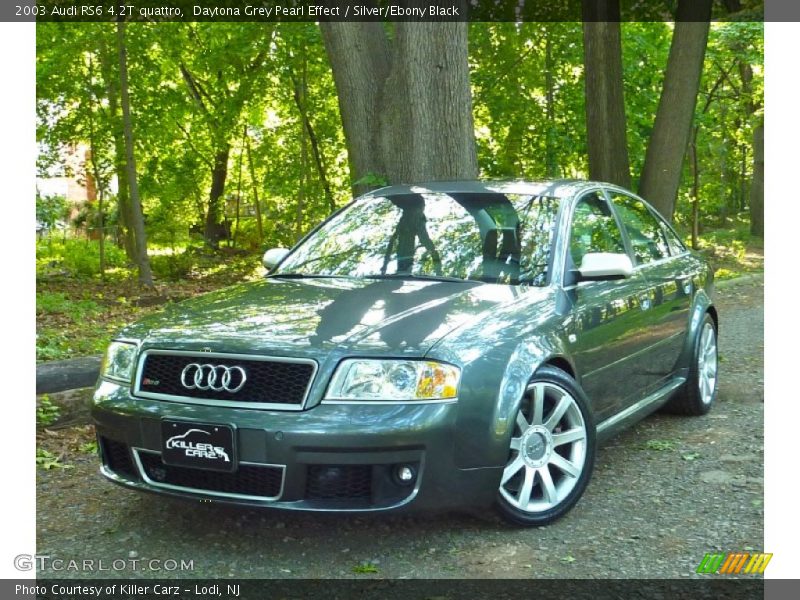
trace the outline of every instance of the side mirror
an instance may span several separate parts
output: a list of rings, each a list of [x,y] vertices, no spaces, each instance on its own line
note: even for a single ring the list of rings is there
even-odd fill
[[[273,270],[286,256],[289,252],[289,250],[284,248],[274,248],[265,252],[262,259],[263,266],[269,271]]]
[[[587,253],[583,258],[580,266],[578,270],[578,277],[579,281],[588,281],[621,279],[630,277],[633,273],[633,266],[631,260],[626,254],[606,253]]]

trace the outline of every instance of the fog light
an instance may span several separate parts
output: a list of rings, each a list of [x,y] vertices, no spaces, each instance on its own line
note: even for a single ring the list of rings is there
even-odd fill
[[[398,482],[404,485],[408,485],[414,481],[416,475],[415,471],[413,467],[408,465],[398,465],[395,469],[395,475]]]

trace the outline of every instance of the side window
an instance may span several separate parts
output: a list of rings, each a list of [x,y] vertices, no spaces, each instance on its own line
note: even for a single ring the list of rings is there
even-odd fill
[[[570,251],[573,263],[576,268],[580,267],[584,254],[597,252],[614,253],[626,253],[620,230],[605,199],[595,191],[581,198],[575,208],[571,227],[570,242]]]
[[[666,236],[671,255],[675,256],[681,254],[686,251],[686,247],[674,231],[670,227],[663,223],[663,229]]]
[[[668,257],[670,255],[669,248],[663,229],[656,218],[640,200],[620,193],[612,192],[610,194],[630,239],[637,264],[642,264]]]

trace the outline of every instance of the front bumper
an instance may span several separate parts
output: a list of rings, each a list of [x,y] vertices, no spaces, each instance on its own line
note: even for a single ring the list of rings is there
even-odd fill
[[[103,381],[96,391],[92,413],[98,436],[102,462],[101,473],[114,482],[130,488],[176,496],[240,504],[313,511],[369,511],[487,506],[495,500],[503,466],[459,470],[455,455],[457,402],[406,405],[320,405],[298,412],[206,406],[132,397],[127,387]],[[186,467],[171,467],[161,464],[161,418],[233,425],[239,466],[235,473],[220,473]],[[411,483],[402,483],[395,475],[397,465],[410,465],[417,476]]]

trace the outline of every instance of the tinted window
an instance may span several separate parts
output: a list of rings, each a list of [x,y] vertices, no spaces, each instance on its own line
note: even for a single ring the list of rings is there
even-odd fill
[[[642,264],[664,258],[669,256],[669,249],[665,235],[661,225],[656,218],[640,200],[627,195],[611,192],[611,196],[630,239],[637,264]]]
[[[595,192],[583,197],[576,206],[573,215],[570,240],[570,249],[574,267],[580,267],[583,256],[588,253],[602,252],[609,253],[626,253],[621,234],[617,224],[605,199]]]
[[[670,251],[673,256],[678,255],[686,251],[686,247],[683,243],[671,228],[665,224],[663,226],[664,232],[666,236]]]
[[[434,193],[420,192],[386,197],[372,197],[359,200],[333,217],[304,242],[282,263],[279,273],[297,273],[346,277],[413,276],[435,276],[497,283],[543,285],[547,282],[551,249],[559,203],[556,198],[500,193]]]

